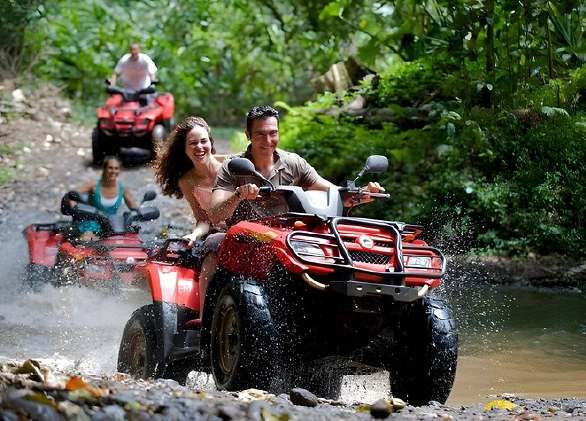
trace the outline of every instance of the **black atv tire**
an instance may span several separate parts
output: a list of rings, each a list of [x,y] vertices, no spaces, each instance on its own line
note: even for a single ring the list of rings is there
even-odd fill
[[[216,385],[219,389],[236,390],[255,388],[273,392],[283,389],[282,385],[277,386],[283,374],[281,369],[283,365],[278,356],[279,343],[276,328],[270,312],[266,297],[261,286],[254,282],[231,279],[220,293],[215,307],[211,327],[211,335],[210,354],[212,371]]]
[[[114,155],[118,155],[120,151],[118,147],[114,144],[114,140],[108,138],[102,133],[98,127],[95,127],[92,132],[92,163],[95,165],[100,165],[103,163],[105,156]]]
[[[389,371],[392,396],[400,398],[415,406],[427,405],[431,400],[445,404],[453,386],[456,373],[458,346],[458,338],[454,316],[446,302],[438,298],[426,297],[421,300],[410,305],[402,312],[398,323],[393,333],[393,341],[391,357],[389,362],[384,364]]]
[[[157,364],[162,351],[160,346],[157,342],[155,331],[155,321],[154,306],[152,305],[146,305],[134,311],[131,317],[125,325],[121,341],[118,355],[117,368],[118,372],[129,374],[135,377],[144,379],[157,376]]]

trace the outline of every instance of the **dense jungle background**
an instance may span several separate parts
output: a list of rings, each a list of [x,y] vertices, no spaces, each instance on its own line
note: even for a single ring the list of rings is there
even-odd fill
[[[175,93],[177,122],[189,115],[199,115],[211,122],[214,133],[237,133],[226,128],[243,129],[246,111],[253,105],[270,104],[282,111],[281,147],[303,154],[325,177],[336,183],[357,174],[368,154],[388,155],[391,166],[389,173],[377,178],[393,196],[391,201],[364,210],[364,215],[425,225],[429,236],[451,253],[480,253],[506,256],[555,255],[582,257],[586,248],[586,112],[586,39],[586,1],[467,0],[403,1],[343,0],[226,0],[218,3],[205,0],[0,0],[0,81],[1,120],[20,115],[12,106],[14,88],[31,91],[49,82],[74,102],[73,118],[83,125],[95,125],[95,107],[105,102],[104,81],[131,41],[137,41],[158,65],[159,89]],[[16,147],[4,145],[0,136],[0,185],[12,178],[19,161],[8,159]],[[241,134],[234,134],[234,145],[245,146]]]

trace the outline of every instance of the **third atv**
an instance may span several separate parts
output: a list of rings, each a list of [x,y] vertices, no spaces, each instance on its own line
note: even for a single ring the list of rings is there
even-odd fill
[[[97,107],[97,124],[92,133],[92,148],[93,164],[100,165],[106,155],[118,155],[121,147],[128,148],[135,147],[148,150],[152,154],[157,143],[164,140],[175,126],[174,113],[174,96],[170,93],[156,92],[154,84],[137,92],[110,85],[110,79],[106,79],[106,92],[110,95],[104,107]]]

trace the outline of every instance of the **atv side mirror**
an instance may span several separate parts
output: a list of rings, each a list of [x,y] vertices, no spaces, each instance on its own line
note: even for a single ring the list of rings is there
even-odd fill
[[[150,206],[144,208],[140,210],[140,220],[143,221],[150,221],[159,218],[160,214],[160,212],[158,208],[154,206]]]
[[[143,197],[142,202],[145,202],[154,200],[156,197],[156,192],[153,190],[149,190],[145,192]]]
[[[228,169],[232,174],[237,175],[243,176],[248,175],[259,175],[262,179],[262,175],[258,174],[252,162],[245,158],[234,158],[228,162]]]
[[[355,183],[364,173],[383,173],[387,171],[388,165],[388,161],[387,157],[380,155],[372,155],[368,157],[368,158],[363,168],[358,175],[354,180]]]
[[[380,155],[371,155],[367,160],[364,168],[366,172],[371,173],[383,173],[387,171],[388,165],[388,161],[387,157]]]
[[[230,173],[234,175],[245,176],[254,176],[267,183],[274,188],[273,184],[255,169],[254,165],[249,159],[245,158],[233,158],[228,163],[228,169]]]

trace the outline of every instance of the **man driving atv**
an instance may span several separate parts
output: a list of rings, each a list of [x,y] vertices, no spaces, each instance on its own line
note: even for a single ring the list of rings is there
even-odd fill
[[[124,83],[123,87],[128,90],[137,91],[148,87],[156,81],[156,77],[157,67],[152,59],[146,54],[140,52],[140,45],[134,42],[130,44],[130,53],[125,54],[117,63],[110,80],[112,86],[116,86],[117,76],[122,75]]]
[[[231,158],[241,157],[249,159],[254,165],[256,170],[275,186],[299,186],[306,190],[319,190],[326,191],[331,187],[336,188],[336,186],[319,175],[315,169],[301,156],[278,148],[279,136],[279,112],[270,106],[258,106],[251,109],[247,116],[247,120],[245,134],[250,143],[247,149]],[[254,183],[241,184],[242,178],[235,178],[228,169],[228,158],[219,169],[211,198],[211,207],[209,213],[210,221],[214,226],[225,220],[230,227],[240,221],[272,216],[287,212],[289,206],[281,199],[270,201],[256,201],[260,188]],[[215,271],[217,254],[225,234],[221,232],[212,234],[205,239],[202,249],[204,257],[200,278],[200,295],[202,302],[202,310],[207,285]],[[385,190],[377,183],[372,182],[366,187],[369,191],[376,192]]]

